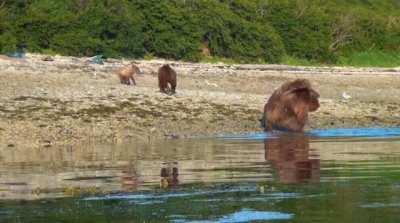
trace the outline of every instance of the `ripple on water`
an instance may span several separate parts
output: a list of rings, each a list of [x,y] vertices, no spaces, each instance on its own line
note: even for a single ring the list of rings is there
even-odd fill
[[[17,222],[29,222],[32,218],[42,222],[53,222],[63,218],[74,222],[86,216],[94,222],[112,218],[120,222],[131,222],[133,218],[139,222],[244,222],[284,220],[303,222],[326,222],[333,219],[337,222],[349,223],[356,219],[360,222],[371,223],[378,219],[382,222],[400,222],[399,202],[400,132],[398,128],[375,129],[346,129],[314,130],[306,134],[273,134],[261,133],[205,139],[177,140],[154,142],[148,145],[103,145],[45,150],[25,150],[17,148],[0,148],[0,199],[19,200],[42,200],[36,201],[2,203],[0,210],[0,222],[10,222],[14,219],[21,219]],[[69,196],[47,202],[41,202],[46,199]]]
[[[246,222],[257,221],[280,220],[289,220],[293,218],[294,214],[270,211],[258,211],[250,209],[241,209],[241,210],[231,214],[223,216],[215,220],[201,220],[191,221],[184,218],[186,216],[170,216],[172,217],[171,222],[178,223],[184,222],[197,223],[212,223],[216,222],[221,223],[233,223]]]
[[[188,192],[176,192],[160,194],[155,194],[151,193],[145,194],[121,194],[101,196],[97,196],[84,198],[82,199],[87,201],[94,200],[141,200],[160,199],[164,199],[182,197],[191,197],[203,195],[212,195],[226,193],[248,192],[252,192],[257,191],[257,187],[252,187],[248,186],[250,187],[242,187],[226,189],[209,190],[205,190]]]
[[[376,202],[374,203],[364,204],[360,205],[360,207],[365,208],[385,208],[396,207],[396,208],[400,207],[400,203],[382,203]]]

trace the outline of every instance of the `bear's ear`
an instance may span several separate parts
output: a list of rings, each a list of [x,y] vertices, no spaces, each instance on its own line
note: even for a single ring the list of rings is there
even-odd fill
[[[295,113],[297,118],[299,118],[299,120],[303,120],[311,110],[316,110],[319,106],[317,97],[318,93],[314,92],[314,93],[308,88],[300,88],[298,89],[293,89],[287,92],[286,91],[284,95],[282,95],[281,100],[287,109],[288,109]],[[316,94],[314,97],[312,95]],[[316,103],[314,102],[317,101]]]
[[[294,88],[286,91],[281,95],[281,99],[288,107],[292,108],[299,100],[306,101],[310,98],[310,96],[309,89],[307,88],[301,87],[303,88]]]
[[[302,86],[297,86],[299,87],[294,87],[290,89],[286,90],[288,91],[283,92],[283,95],[287,95],[292,94],[298,95],[302,94],[307,93],[309,94],[310,90],[308,87]]]
[[[289,93],[300,90],[305,89],[311,89],[311,85],[309,81],[305,79],[296,79],[296,80],[289,82],[284,83],[281,88],[282,90],[283,88],[285,92]]]
[[[318,92],[312,89],[309,89],[310,95],[311,98],[314,99],[318,99],[320,96]]]

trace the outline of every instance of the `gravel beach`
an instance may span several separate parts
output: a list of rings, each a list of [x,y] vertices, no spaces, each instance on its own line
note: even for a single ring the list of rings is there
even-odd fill
[[[297,78],[308,78],[321,96],[321,108],[316,112],[311,114],[309,128],[400,126],[400,68],[351,68],[329,67],[298,67],[281,65],[223,64],[190,63],[161,60],[135,60],[144,73],[136,77],[137,86],[121,85],[114,71],[131,61],[109,59],[102,65],[90,63],[88,58],[81,58],[54,56],[52,61],[43,61],[46,55],[28,54],[22,60],[0,56],[0,147],[28,147],[32,148],[73,145],[79,143],[115,143],[138,142],[146,143],[152,140],[182,138],[262,131],[259,120],[262,114],[264,104],[271,93],[284,82]],[[169,63],[177,71],[178,77],[177,94],[171,96],[159,93],[156,70],[164,63]]]

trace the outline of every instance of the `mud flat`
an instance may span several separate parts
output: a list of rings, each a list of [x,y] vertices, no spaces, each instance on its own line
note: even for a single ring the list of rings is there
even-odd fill
[[[130,61],[126,60],[107,60],[103,65],[91,64],[88,58],[80,58],[55,56],[53,61],[43,61],[44,55],[29,54],[23,59],[15,59],[0,57],[0,147],[50,147],[58,145],[73,145],[77,143],[122,143],[130,141],[147,143],[157,139],[208,136],[216,134],[239,133],[262,130],[258,120],[261,116],[264,104],[271,93],[285,81],[297,78],[308,78],[321,95],[321,108],[311,115],[309,128],[354,127],[400,126],[400,68],[363,68],[317,67],[297,67],[281,65],[235,65],[192,63],[158,60],[136,60],[145,73],[136,77],[137,87],[121,85],[114,71]],[[178,74],[177,94],[173,96],[162,94],[158,91],[156,70],[164,63],[170,63]],[[352,97],[348,99],[343,98],[343,92]]]

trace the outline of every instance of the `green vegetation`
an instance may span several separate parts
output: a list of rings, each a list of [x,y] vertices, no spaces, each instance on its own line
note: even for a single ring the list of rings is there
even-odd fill
[[[100,53],[108,57],[123,57],[144,58],[161,57],[171,59],[198,61],[214,61],[220,58],[225,58],[229,61],[260,63],[283,63],[306,65],[315,64],[331,64],[365,66],[399,66],[400,42],[400,3],[396,0],[333,0],[329,1],[315,0],[140,0],[27,0],[9,1],[0,1],[0,53],[7,53],[25,46],[29,52],[47,52],[78,56],[92,56]]]
[[[316,66],[320,63],[317,62],[305,59],[301,59],[291,56],[285,55],[282,60],[282,64],[290,65],[295,66]]]
[[[362,52],[354,53],[348,56],[344,57],[339,57],[338,63],[339,65],[350,66],[375,67],[393,67],[400,66],[400,53],[393,52],[391,53],[387,53],[379,51],[372,51],[370,52],[364,51]]]

